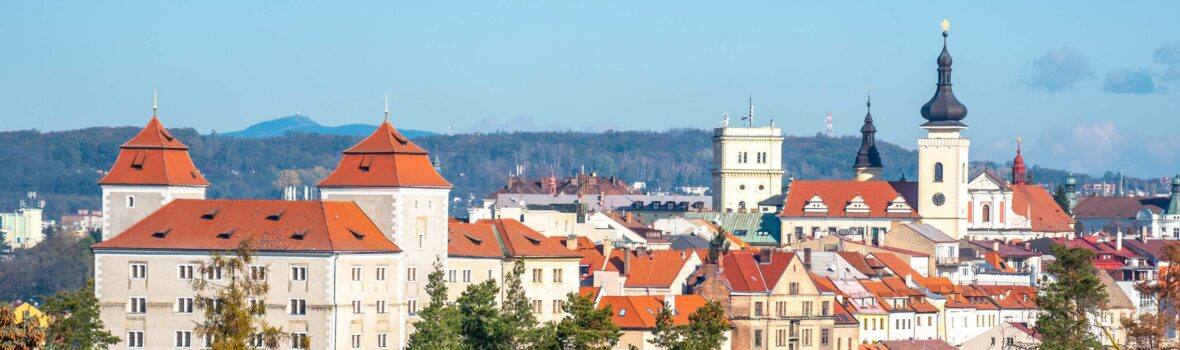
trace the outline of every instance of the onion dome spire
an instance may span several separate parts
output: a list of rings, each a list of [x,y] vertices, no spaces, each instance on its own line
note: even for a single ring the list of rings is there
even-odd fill
[[[1021,152],[1021,140],[1018,136],[1017,143],[1017,152],[1013,161],[1012,172],[1012,184],[1017,184],[1022,185],[1028,182],[1027,170]]]
[[[967,126],[961,122],[967,116],[967,108],[953,95],[951,77],[951,66],[953,61],[947,49],[947,40],[949,29],[949,21],[944,19],[942,23],[944,43],[943,49],[937,60],[939,77],[935,94],[921,109],[921,115],[928,121],[921,126],[926,127],[951,127],[964,128]]]
[[[1170,198],[1168,205],[1168,207],[1165,212],[1165,215],[1180,215],[1180,172],[1172,179],[1172,184]]]
[[[879,168],[883,167],[879,152],[875,144],[875,134],[877,130],[875,127],[871,113],[871,87],[870,92],[866,100],[866,115],[864,119],[864,124],[860,130],[862,135],[861,141],[861,145],[857,153],[856,159],[853,168]]]

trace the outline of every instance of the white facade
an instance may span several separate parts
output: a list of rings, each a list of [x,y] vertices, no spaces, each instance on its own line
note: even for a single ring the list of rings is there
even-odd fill
[[[207,186],[171,186],[149,185],[101,185],[102,193],[102,237],[104,241],[117,235],[170,202],[175,199],[205,199]]]
[[[718,211],[729,212],[758,210],[758,202],[782,193],[782,177],[784,173],[782,163],[782,146],[783,138],[781,129],[773,126],[757,127],[734,127],[724,126],[714,129],[713,144],[713,208]]]
[[[923,222],[934,226],[956,239],[963,237],[967,234],[967,211],[966,206],[968,175],[968,152],[970,141],[960,135],[960,131],[966,128],[954,127],[925,127],[928,133],[927,137],[918,140],[918,203],[918,210]]]

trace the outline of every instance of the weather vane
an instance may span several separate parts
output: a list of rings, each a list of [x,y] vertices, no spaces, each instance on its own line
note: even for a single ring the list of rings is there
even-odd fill
[[[950,27],[950,24],[949,20],[944,18],[944,19],[941,23],[941,27],[944,34],[948,32]]]

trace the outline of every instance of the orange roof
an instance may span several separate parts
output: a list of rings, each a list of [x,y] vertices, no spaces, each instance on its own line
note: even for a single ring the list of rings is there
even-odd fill
[[[118,156],[110,170],[98,183],[102,185],[162,185],[185,186],[209,186],[209,184],[196,168],[188,153],[188,147],[169,133],[162,125],[157,118],[153,117],[140,133],[122,145]]]
[[[582,256],[536,231],[513,219],[485,219],[472,223],[461,223],[449,224],[448,256],[457,257],[488,257],[492,258],[509,257],[552,257],[575,258]]]
[[[612,307],[612,322],[621,329],[653,329],[656,325],[656,316],[665,305],[666,298],[671,298],[673,311],[672,320],[673,325],[683,325],[688,324],[690,315],[706,304],[707,300],[698,295],[677,295],[669,296],[602,296],[598,304],[598,308]]]
[[[588,237],[582,236],[577,236],[575,240],[577,246],[574,252],[582,256],[580,265],[590,266],[587,270],[587,274],[591,274],[595,271],[604,269],[604,265],[605,258],[594,243]],[[564,237],[548,237],[553,241],[565,246],[568,238]]]
[[[619,271],[621,275],[627,276],[624,287],[667,287],[672,285],[680,273],[687,265],[692,256],[697,254],[692,251],[680,251],[666,250],[654,251],[648,250],[642,255],[635,251],[618,249],[611,252],[611,256],[604,269],[608,271]],[[631,267],[629,272],[623,274],[624,254],[631,254]]]
[[[795,256],[795,252],[771,252],[769,261],[759,261],[755,259],[755,253],[751,251],[734,251],[724,256],[721,260],[723,276],[732,290],[736,292],[745,292],[766,293],[774,288]]]
[[[394,243],[388,240],[354,202],[253,200],[200,200],[178,199],[169,203],[123,232],[110,239],[94,245],[94,249],[224,250],[235,249],[242,240],[252,237],[259,251],[365,251],[396,252],[401,251]]]
[[[904,278],[908,276],[913,279],[919,285],[924,277],[905,262],[895,255],[891,253],[876,252],[871,254],[871,255],[882,263],[898,277]]]
[[[319,183],[319,187],[425,187],[448,188],[452,187],[434,168],[425,150],[415,145],[399,133],[389,122],[385,121],[368,137],[352,147],[344,151],[344,155],[334,171]]]
[[[593,301],[597,301],[598,298],[601,291],[601,287],[581,286],[579,289],[579,294],[584,297],[591,299]]]
[[[812,279],[818,288],[822,292],[827,292],[840,294],[842,293],[828,277],[820,276],[814,273],[809,273]]]
[[[917,218],[917,183],[911,182],[864,181],[794,181],[788,194],[780,217],[862,217]],[[859,194],[870,210],[866,213],[845,213],[845,207]],[[886,209],[900,194],[912,209],[906,213],[887,213]],[[805,204],[817,195],[827,207],[827,213],[808,213],[804,211]]]
[[[1032,230],[1036,232],[1073,232],[1072,224],[1075,220],[1065,213],[1046,189],[1039,185],[1021,184],[1010,185],[1013,191],[1012,204],[1012,211],[1023,216],[1027,216],[1031,223]]]
[[[957,287],[946,277],[927,277],[922,279],[921,285],[936,294],[940,294],[957,293]]]

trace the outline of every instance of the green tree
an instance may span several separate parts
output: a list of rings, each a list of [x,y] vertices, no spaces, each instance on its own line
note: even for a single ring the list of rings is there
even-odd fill
[[[460,319],[458,310],[455,305],[448,303],[448,290],[444,278],[443,266],[440,259],[436,259],[433,271],[429,274],[426,290],[430,298],[429,304],[418,313],[421,320],[413,325],[415,330],[409,337],[407,348],[413,350],[452,350],[463,349],[463,344],[460,335]]]
[[[725,339],[725,333],[730,327],[729,321],[725,318],[723,306],[719,302],[709,301],[690,315],[688,323],[683,325],[674,325],[671,311],[667,308],[663,308],[657,315],[656,328],[653,332],[654,339],[649,342],[659,348],[667,350],[711,350],[720,349]]]
[[[1180,344],[1172,340],[1167,336],[1168,330],[1177,328],[1177,308],[1180,303],[1180,244],[1174,243],[1168,243],[1163,246],[1160,261],[1167,262],[1169,266],[1164,270],[1160,272],[1160,277],[1156,280],[1148,280],[1136,284],[1135,289],[1144,297],[1148,298],[1153,302],[1156,312],[1145,312],[1136,317],[1122,319],[1122,324],[1127,334],[1126,340],[1123,349],[1132,350],[1139,350],[1158,349],[1171,350],[1180,349]]]
[[[1054,350],[1103,349],[1102,344],[1090,330],[1091,323],[1097,321],[1108,299],[1108,295],[1096,274],[1097,270],[1092,263],[1093,253],[1081,248],[1072,248],[1055,245],[1051,247],[1051,254],[1056,258],[1055,262],[1046,266],[1044,270],[1056,277],[1056,281],[1048,284],[1042,288],[1036,300],[1040,313],[1036,330],[1043,336],[1041,349]]]
[[[500,310],[496,306],[496,300],[499,290],[494,280],[490,279],[481,283],[470,285],[460,296],[455,303],[460,314],[460,334],[465,349],[474,349],[479,348],[493,350],[507,350],[512,349],[511,337],[506,333],[505,328]]]
[[[0,232],[0,255],[3,255],[8,253],[11,248],[7,241],[6,233],[2,232]]]
[[[60,291],[53,295],[46,298],[44,302],[43,312],[52,320],[47,329],[47,349],[78,349],[82,350],[99,349],[106,349],[111,345],[118,343],[120,339],[106,330],[100,318],[100,311],[98,301],[94,293],[93,279],[87,281],[85,287],[77,290],[69,291]]]
[[[20,322],[16,321],[16,315],[12,307],[7,304],[0,306],[0,349],[5,350],[18,350],[35,349],[44,344],[46,336],[44,328],[40,327],[35,319],[30,317],[24,319]]]
[[[266,308],[264,303],[250,303],[250,300],[264,300],[269,291],[269,285],[264,281],[269,267],[254,265],[255,252],[252,239],[244,239],[231,255],[225,255],[220,252],[214,252],[209,260],[200,264],[197,270],[200,276],[191,280],[190,284],[196,295],[196,304],[203,310],[204,320],[196,325],[195,332],[198,336],[204,337],[213,336],[212,349],[222,350],[260,349],[252,345],[260,339],[264,349],[277,348],[280,341],[288,336],[279,328],[268,325],[264,319]],[[303,338],[304,345],[309,345],[309,339]]]
[[[731,245],[724,233],[719,230],[709,242],[709,249],[706,263],[718,263],[721,257],[728,253]]]
[[[526,294],[522,282],[522,277],[525,271],[523,260],[517,259],[514,264],[512,271],[505,277],[505,298],[502,306],[503,328],[513,348],[518,349],[526,349],[534,342],[537,334],[533,332],[537,326],[537,321],[533,312],[531,303]]]
[[[1052,195],[1054,200],[1059,207],[1068,215],[1072,215],[1070,208],[1069,203],[1068,197],[1064,185],[1057,185],[1054,190]]]
[[[541,350],[609,350],[617,343],[622,334],[618,327],[611,320],[614,311],[609,306],[601,309],[595,308],[594,301],[589,298],[576,293],[570,293],[567,297],[567,301],[562,310],[569,315],[558,322],[550,322],[538,332],[542,335],[533,348]]]

